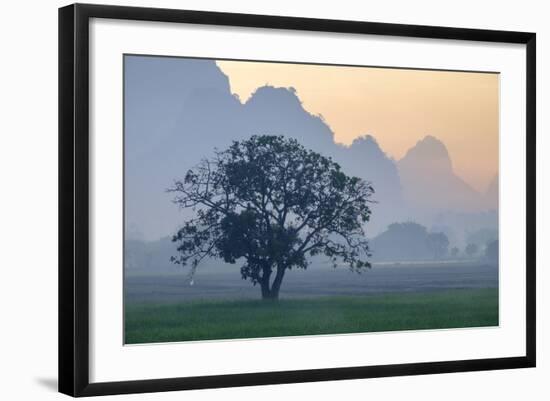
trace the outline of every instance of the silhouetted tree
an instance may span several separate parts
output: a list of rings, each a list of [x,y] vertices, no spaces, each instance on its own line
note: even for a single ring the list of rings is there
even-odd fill
[[[449,243],[456,243],[457,241],[457,236],[454,229],[450,226],[446,224],[443,224],[439,223],[441,224],[435,224],[431,226],[430,232],[435,233],[441,233],[445,234],[445,235],[449,241]]]
[[[499,241],[495,240],[488,243],[485,251],[485,255],[487,259],[490,263],[498,264],[499,260]]]
[[[414,222],[405,222],[401,223],[391,223],[386,230],[371,240],[371,248],[373,252],[373,258],[380,260],[386,260],[399,261],[437,259],[445,257],[448,252],[449,241],[445,233],[440,232],[430,233],[424,226]]]
[[[217,151],[212,159],[203,161],[196,167],[188,171],[183,181],[177,181],[169,191],[175,194],[174,202],[183,208],[191,208],[195,213],[195,217],[185,222],[172,239],[178,243],[179,256],[171,258],[173,262],[184,265],[190,263],[194,272],[201,260],[208,257],[223,259],[227,263],[234,264],[242,260],[241,277],[261,286],[262,299],[277,299],[285,272],[295,267],[305,269],[309,263],[307,257],[322,254],[330,258],[335,268],[340,260],[355,272],[371,266],[367,259],[371,255],[362,225],[370,220],[369,198],[374,191],[370,184],[357,177],[350,177],[343,173],[339,165],[330,159],[305,148],[295,140],[277,136],[262,135],[235,142],[225,151]]]
[[[428,248],[433,255],[434,259],[438,259],[442,258],[446,255],[448,251],[449,241],[447,237],[444,233],[438,232],[440,233],[432,233],[428,234],[426,239]]]
[[[477,245],[473,243],[468,243],[465,249],[465,253],[470,257],[472,257],[478,253],[478,247]]]
[[[454,259],[455,258],[457,257],[459,252],[459,248],[455,246],[451,250],[451,255]]]
[[[380,234],[371,241],[371,247],[373,251],[373,258],[380,260],[391,260],[396,261],[419,260],[427,259],[431,256],[427,246],[427,240],[428,232],[426,227],[414,222],[405,222],[401,223],[393,223],[388,226],[387,230]]]

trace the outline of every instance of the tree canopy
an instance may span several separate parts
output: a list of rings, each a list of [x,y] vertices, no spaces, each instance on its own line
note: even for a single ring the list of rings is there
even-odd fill
[[[178,255],[171,258],[174,263],[192,265],[193,272],[204,257],[218,258],[230,264],[241,262],[241,276],[255,284],[260,284],[263,298],[277,298],[285,272],[293,267],[307,269],[309,256],[324,255],[336,266],[341,263],[356,272],[369,267],[370,252],[363,225],[370,220],[371,212],[369,205],[374,189],[369,183],[359,178],[347,176],[333,160],[305,148],[295,140],[280,136],[260,135],[241,141],[234,141],[228,149],[216,152],[211,159],[205,159],[186,174],[184,179],[176,181],[168,191],[174,193],[174,202],[183,208],[194,210],[194,217],[186,221],[172,238],[178,245]]]
[[[447,237],[444,233],[440,232],[430,233],[427,236],[427,246],[429,250],[432,254],[435,259],[440,259],[446,256],[448,251],[449,241]]]
[[[388,226],[387,230],[381,233],[371,241],[373,257],[377,260],[405,261],[412,260],[440,259],[446,256],[448,251],[449,241],[446,235],[441,232],[428,232],[426,227],[414,222],[402,222],[400,223],[393,223]]]

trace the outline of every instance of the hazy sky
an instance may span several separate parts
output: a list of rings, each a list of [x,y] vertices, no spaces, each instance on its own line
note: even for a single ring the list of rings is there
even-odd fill
[[[445,143],[452,159],[455,172],[476,189],[484,191],[490,181],[498,171],[498,150],[499,76],[494,74],[447,72],[355,67],[321,66],[294,64],[218,61],[219,66],[229,78],[232,91],[245,102],[257,87],[267,84],[284,87],[294,87],[306,110],[313,114],[321,114],[334,133],[337,142],[349,144],[359,135],[372,134],[385,152],[399,160],[411,146],[427,135],[433,135]]]

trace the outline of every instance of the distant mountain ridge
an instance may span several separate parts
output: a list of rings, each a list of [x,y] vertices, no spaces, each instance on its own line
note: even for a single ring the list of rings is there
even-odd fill
[[[483,210],[485,202],[481,194],[475,190],[455,174],[447,148],[442,142],[433,136],[428,135],[416,143],[397,163],[405,199],[415,207],[445,210],[459,210],[473,212]]]
[[[126,56],[125,63],[125,227],[132,227],[132,233],[139,233],[146,241],[172,234],[190,212],[178,210],[165,190],[203,158],[212,156],[215,148],[224,149],[233,141],[259,134],[285,135],[296,139],[306,147],[333,158],[339,163],[347,174],[358,176],[371,182],[375,189],[372,220],[367,227],[368,235],[374,235],[393,222],[407,219],[425,222],[443,210],[454,209],[460,212],[482,210],[488,199],[471,188],[452,171],[452,163],[445,145],[434,137],[429,136],[420,141],[398,162],[388,157],[372,135],[357,137],[350,146],[336,144],[332,130],[320,116],[313,115],[304,109],[297,93],[291,88],[276,88],[268,85],[258,88],[244,104],[231,92],[228,78],[212,60]]]

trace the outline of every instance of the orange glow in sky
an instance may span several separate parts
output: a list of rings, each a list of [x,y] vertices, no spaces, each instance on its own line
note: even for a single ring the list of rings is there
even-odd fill
[[[349,144],[359,135],[372,134],[386,153],[398,160],[418,141],[427,135],[433,135],[445,143],[450,154],[455,172],[477,190],[483,191],[498,171],[499,109],[499,75],[491,73],[474,73],[357,67],[321,66],[315,65],[229,61],[217,61],[218,65],[229,78],[232,92],[238,95],[244,103],[257,88],[266,84],[278,87],[294,87],[306,110],[312,114],[321,114],[334,133],[337,142]]]

